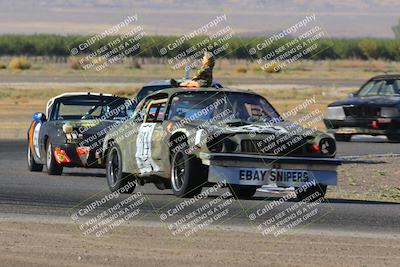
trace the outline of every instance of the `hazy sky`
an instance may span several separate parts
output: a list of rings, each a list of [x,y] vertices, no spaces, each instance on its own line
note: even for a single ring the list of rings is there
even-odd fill
[[[0,33],[42,33],[77,34],[98,33],[121,21],[128,15],[138,14],[139,19],[138,23],[144,27],[147,33],[160,35],[173,34],[184,34],[202,25],[218,14],[227,14],[228,19],[227,23],[240,35],[264,35],[272,32],[276,32],[288,27],[306,15],[315,13],[317,18],[316,23],[324,28],[330,37],[363,37],[367,36],[376,37],[393,38],[392,26],[397,23],[400,13],[400,0],[355,0],[350,1],[342,0],[329,1],[309,0],[200,0],[193,1],[183,0],[150,0],[142,1],[132,0],[128,1],[100,0],[0,0]]]

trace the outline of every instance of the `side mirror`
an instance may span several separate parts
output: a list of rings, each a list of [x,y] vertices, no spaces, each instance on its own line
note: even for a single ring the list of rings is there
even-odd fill
[[[35,112],[33,115],[33,120],[39,123],[41,123],[46,121],[46,117],[44,113],[40,112]]]
[[[354,93],[349,93],[348,96],[349,98],[353,98],[355,96]]]

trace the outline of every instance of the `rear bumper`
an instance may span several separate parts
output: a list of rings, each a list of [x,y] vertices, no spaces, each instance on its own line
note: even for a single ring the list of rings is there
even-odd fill
[[[314,181],[319,184],[326,185],[337,185],[337,166],[341,165],[341,160],[326,158],[285,157],[281,157],[253,155],[222,153],[201,153],[200,158],[203,164],[209,166],[208,182],[225,182],[229,184],[246,185],[259,186],[271,184],[281,187],[298,187]]]
[[[377,135],[396,134],[400,134],[400,118],[353,118],[349,117],[344,120],[332,120],[324,119],[324,123],[327,129],[328,133],[337,134],[362,134]],[[376,128],[372,127],[375,120]]]

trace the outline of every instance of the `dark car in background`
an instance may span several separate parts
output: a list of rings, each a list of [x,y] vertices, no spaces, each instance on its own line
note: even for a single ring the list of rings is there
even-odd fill
[[[357,134],[378,135],[386,135],[389,141],[400,141],[400,74],[387,74],[373,77],[369,80],[354,94],[350,94],[347,99],[334,102],[328,105],[327,112],[324,122],[328,132],[334,134],[337,141],[350,141],[352,136]]]
[[[34,113],[32,122],[28,130],[28,144],[27,153],[28,169],[31,171],[42,171],[44,165],[46,165],[48,173],[52,175],[60,175],[65,167],[103,167],[96,162],[95,153],[102,148],[104,136],[111,129],[130,115],[133,111],[132,101],[128,99],[108,94],[86,93],[68,93],[57,96],[48,101],[46,109],[46,114],[39,112]]]

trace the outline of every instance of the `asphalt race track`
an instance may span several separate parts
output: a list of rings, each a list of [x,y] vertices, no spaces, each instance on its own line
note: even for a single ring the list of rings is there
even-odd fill
[[[0,214],[23,214],[36,215],[69,216],[90,202],[109,194],[104,170],[88,170],[73,168],[65,169],[63,176],[50,176],[43,172],[39,173],[30,173],[27,169],[25,157],[25,141],[0,141],[0,177],[1,181],[0,194]],[[396,233],[400,231],[399,219],[400,205],[394,203],[370,201],[361,201],[341,199],[328,199],[325,202],[318,204],[318,215],[306,224],[304,229],[317,230],[333,230]],[[152,185],[138,186],[135,192],[141,192],[146,196],[146,200],[140,207],[140,216],[136,216],[138,220],[160,222],[160,215],[168,212],[183,200],[175,197],[170,190],[158,190]],[[253,200],[233,200],[229,207],[229,216],[220,223],[230,226],[247,226],[254,227],[265,220],[266,216],[259,216],[253,221],[249,220],[249,215],[278,199],[278,197],[259,192]],[[338,143],[338,152],[343,156],[373,153],[377,154],[390,153],[396,153],[400,151],[400,144],[350,142],[352,143]],[[212,194],[206,199],[201,199],[166,220],[173,222],[214,199],[220,194],[226,192],[226,188],[216,194]],[[112,199],[96,210],[96,215],[131,195],[122,195],[117,199]],[[278,206],[269,212],[268,216],[276,214],[289,207],[294,206],[297,202],[289,201]]]

